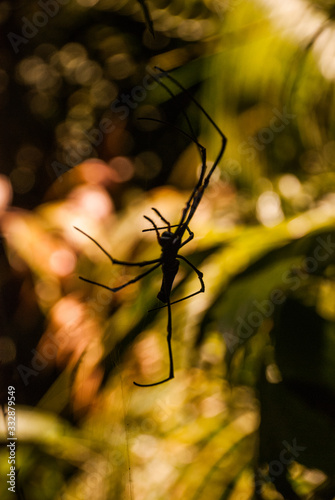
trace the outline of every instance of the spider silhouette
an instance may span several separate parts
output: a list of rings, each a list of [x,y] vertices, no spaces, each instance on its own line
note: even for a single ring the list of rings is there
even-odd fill
[[[93,238],[77,227],[74,228],[87,237],[101,249],[113,264],[128,266],[142,267],[151,266],[149,269],[120,286],[113,288],[80,276],[81,280],[101,287],[111,291],[116,292],[140,280],[161,266],[163,276],[161,287],[157,297],[164,305],[150,310],[154,310],[167,307],[168,318],[167,325],[167,341],[170,367],[168,377],[158,382],[147,384],[133,383],[138,387],[149,387],[162,384],[174,378],[174,369],[172,347],[172,319],[171,306],[205,291],[205,286],[202,272],[195,267],[187,258],[179,254],[179,250],[194,238],[194,234],[190,229],[189,225],[194,215],[212,176],[225,150],[227,139],[221,130],[197,100],[173,77],[158,67],[154,67],[160,72],[157,77],[157,81],[165,88],[170,95],[174,97],[172,91],[159,79],[166,77],[184,92],[186,93],[220,135],[222,143],[220,149],[214,162],[206,175],[207,168],[206,161],[206,148],[197,141],[190,122],[186,114],[184,112],[190,131],[190,135],[181,129],[177,129],[194,142],[198,148],[201,158],[201,169],[199,178],[183,210],[178,224],[171,225],[156,208],[151,208],[166,226],[160,227],[149,217],[145,215],[144,217],[154,227],[142,231],[156,231],[157,240],[161,248],[161,256],[156,259],[138,262],[132,262],[122,261],[114,258]],[[184,262],[196,273],[201,287],[196,291],[178,300],[171,302],[170,297],[174,281],[179,269],[179,260]],[[166,123],[153,118],[150,120]],[[183,240],[185,233],[187,237]],[[160,229],[165,231],[160,233]]]

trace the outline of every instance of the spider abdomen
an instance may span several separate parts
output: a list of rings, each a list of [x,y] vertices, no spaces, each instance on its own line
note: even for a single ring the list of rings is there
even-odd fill
[[[174,258],[173,260],[162,263],[162,267],[163,277],[161,288],[158,294],[157,293],[157,297],[162,303],[167,303],[169,297],[171,292],[172,287],[174,280],[179,268],[179,261]]]

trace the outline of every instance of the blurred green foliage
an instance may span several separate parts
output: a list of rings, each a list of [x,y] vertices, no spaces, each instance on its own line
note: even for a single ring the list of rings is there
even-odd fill
[[[334,498],[335,405],[334,368],[335,345],[334,268],[335,149],[334,128],[334,2],[253,0],[145,1],[155,28],[153,38],[142,1],[52,0],[43,2],[1,2],[0,79],[0,159],[1,287],[0,318],[1,404],[6,405],[8,383],[16,387],[17,464],[17,496],[23,500],[68,499],[219,499],[330,499]],[[115,287],[135,276],[128,267],[112,266],[102,251],[72,227],[80,227],[119,260],[136,261],[158,258],[160,250],[154,233],[141,233],[153,206],[175,224],[199,175],[199,156],[195,145],[177,130],[190,131],[182,111],[186,111],[198,139],[207,149],[208,164],[217,158],[221,138],[186,93],[164,80],[175,95],[173,99],[153,78],[155,64],[169,71],[199,101],[229,139],[225,154],[191,223],[196,238],[183,248],[183,254],[204,273],[207,292],[173,306],[173,350],[176,368],[175,379],[161,386],[143,389],[134,387],[133,381],[151,383],[168,371],[165,309],[147,312],[156,306],[162,275],[158,272],[115,294],[79,280],[78,275]],[[197,290],[197,276],[182,265],[173,290],[173,301]],[[4,478],[8,472],[5,417],[1,424],[1,498],[11,498]],[[164,123],[137,119],[143,117],[156,118]]]

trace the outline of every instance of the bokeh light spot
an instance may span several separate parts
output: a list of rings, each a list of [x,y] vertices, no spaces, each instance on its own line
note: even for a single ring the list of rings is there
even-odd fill
[[[102,74],[102,70],[100,66],[96,62],[84,60],[80,62],[76,68],[75,73],[75,78],[78,83],[84,85],[89,85],[96,81],[100,81]]]
[[[129,180],[133,177],[134,173],[134,166],[132,162],[126,157],[119,156],[112,159],[109,163],[115,173],[113,179],[116,182],[125,182]]]
[[[11,184],[9,180],[6,176],[0,174],[0,213],[5,210],[7,206],[11,203],[13,193]]]
[[[284,219],[284,215],[282,210],[279,196],[275,193],[271,191],[266,191],[260,195],[257,201],[257,205],[256,209],[258,218],[262,224],[268,227],[272,227],[279,223]]]
[[[107,59],[106,64],[106,70],[108,74],[112,79],[121,80],[126,78],[130,76],[135,71],[135,66],[131,59],[129,55],[125,53],[120,53],[112,56]]]
[[[59,285],[57,280],[50,277],[44,279],[37,282],[35,286],[35,291],[37,296],[40,300],[46,304],[50,305],[56,302],[60,297],[60,290]]]
[[[32,167],[41,162],[43,156],[41,150],[34,146],[30,144],[26,144],[21,146],[16,156],[16,160],[18,165],[21,166],[30,166]]]
[[[137,108],[134,114],[135,114],[136,119],[135,124],[138,129],[146,131],[150,131],[155,130],[161,126],[161,124],[157,122],[150,120],[145,120],[145,118],[156,119],[162,119],[160,111],[157,107],[150,105],[142,105]],[[144,119],[139,120],[136,118],[144,118]]]
[[[162,167],[162,161],[156,153],[152,151],[145,151],[136,156],[135,163],[136,171],[136,175],[141,178],[148,179],[155,178],[159,173]]]
[[[286,174],[281,177],[278,184],[279,189],[283,195],[289,198],[297,195],[301,190],[301,184],[299,180],[295,175],[291,174]]]
[[[90,217],[94,219],[99,220],[104,218],[111,213],[113,206],[112,202],[106,191],[102,188],[98,186],[81,186],[72,191],[71,198],[75,200],[81,212],[88,213]]]
[[[13,189],[16,193],[23,194],[29,192],[33,186],[35,182],[35,176],[34,172],[30,169],[26,167],[18,167],[13,170],[10,175],[10,179],[13,187]]]
[[[61,277],[69,275],[74,269],[76,264],[76,260],[75,256],[73,252],[69,250],[64,248],[65,249],[59,249],[53,252],[50,256],[49,261],[50,267],[52,272]]]
[[[6,336],[2,336],[1,338],[0,336],[0,362],[1,364],[5,364],[9,363],[15,359],[16,355],[16,347],[14,342],[10,337]]]

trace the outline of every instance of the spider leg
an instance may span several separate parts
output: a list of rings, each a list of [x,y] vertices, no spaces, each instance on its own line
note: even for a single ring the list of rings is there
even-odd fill
[[[200,282],[201,288],[197,291],[187,296],[172,302],[170,302],[170,305],[172,305],[190,298],[196,295],[205,291],[205,284],[203,278],[203,273],[196,268],[190,261],[183,256],[178,254],[177,257],[178,258],[186,262],[194,271],[197,275]],[[149,310],[149,312],[156,310],[161,309],[168,306],[168,304],[164,304],[163,306],[160,306]]]
[[[168,232],[169,230],[170,232],[171,226],[170,222],[165,219],[157,209],[152,207],[152,210],[160,217],[162,221],[166,223],[168,228]]]
[[[190,241],[194,238],[194,233],[190,230],[188,226],[186,226],[186,230],[188,231],[189,235],[189,236],[180,246],[180,248],[187,244]]]
[[[133,382],[135,386],[142,387],[150,387],[160,385],[174,378],[174,370],[173,357],[171,341],[172,339],[172,318],[170,298],[171,297],[167,296],[168,300],[166,305],[168,309],[168,313],[167,334],[167,340],[169,357],[170,367],[169,372],[169,376],[166,378],[158,382],[147,384],[142,384],[135,382]]]
[[[154,270],[158,268],[161,264],[159,260],[159,262],[145,272],[139,275],[120,286],[114,288],[108,287],[108,286],[88,279],[80,276],[79,279],[86,282],[99,286],[113,292],[116,292],[124,288],[129,285],[138,281],[144,277],[149,274]]]
[[[191,206],[192,201],[193,201],[202,185],[205,175],[207,167],[206,164],[206,148],[199,143],[196,139],[191,125],[188,118],[187,114],[183,112],[188,124],[191,131],[192,135],[187,133],[178,127],[162,120],[148,117],[149,118],[137,118],[140,120],[147,120],[165,124],[171,126],[195,143],[198,148],[202,162],[200,175],[198,181],[189,198],[184,209],[183,210],[181,219],[179,225],[169,227],[176,227],[181,226],[187,215]],[[158,80],[161,85],[174,97],[174,95],[169,88],[164,85],[160,80]],[[152,209],[160,216],[163,221],[164,219],[156,209]],[[151,230],[149,229],[143,230],[143,232]],[[164,229],[163,227],[158,229]]]
[[[131,266],[137,266],[141,267],[159,262],[161,260],[159,259],[155,259],[147,261],[135,262],[130,262],[118,260],[113,258],[97,241],[82,230],[76,227],[74,227],[76,230],[80,232],[96,244],[102,251],[111,261],[112,263],[120,265]]]
[[[180,223],[184,223],[188,226],[203,196],[204,192],[208,185],[211,177],[214,171],[222,157],[226,147],[227,139],[217,126],[205,111],[203,110],[212,123],[219,132],[222,138],[222,142],[220,150],[215,160],[206,177],[204,178],[205,173],[206,169],[206,165],[203,164],[201,174],[197,185],[193,191],[187,203],[185,208],[182,213],[182,217]],[[200,106],[199,102],[197,106]],[[201,106],[200,109],[204,109]]]
[[[179,226],[183,223],[185,219],[190,208],[191,204],[199,189],[203,182],[205,176],[206,170],[206,148],[197,141],[196,136],[191,123],[186,112],[183,109],[182,112],[188,125],[191,134],[189,134],[178,127],[174,125],[159,119],[153,118],[138,118],[141,120],[148,120],[156,122],[165,124],[171,126],[187,137],[194,142],[194,143],[198,148],[200,155],[202,164],[200,177],[195,187],[188,200],[185,208],[182,213],[181,222],[180,220]],[[160,73],[155,79],[170,95],[173,99],[175,96],[168,86],[164,84],[161,80],[162,77],[166,76],[173,82],[182,90],[186,92],[192,101],[196,103],[210,120],[212,121],[210,117],[200,105],[187,90],[182,87],[177,81],[166,72],[160,68],[156,66],[155,69],[159,69]],[[216,127],[220,131],[221,135],[223,133]]]
[[[160,236],[157,226],[154,221],[150,218],[146,216],[143,217],[146,219],[154,226],[153,229],[154,230],[156,231],[156,234],[157,238],[159,244],[160,242]]]
[[[188,96],[202,112],[224,140],[226,141],[226,138],[223,133],[218,126],[206,111],[201,105],[186,88],[185,88],[173,77],[166,71],[155,65],[155,69],[157,69],[165,76],[177,86],[184,92],[188,95]],[[161,81],[160,83],[163,85]]]
[[[181,111],[185,118],[190,131],[190,135],[171,124],[167,124],[172,126],[191,139],[198,147],[201,157],[203,156],[203,152],[204,148],[197,142],[196,137],[192,125],[186,112],[182,109]],[[166,76],[173,81],[172,77],[166,72],[160,68],[156,66],[155,69],[157,69],[161,72],[157,77],[153,76],[157,82],[161,85],[172,98],[176,98],[174,94],[167,85],[160,80],[165,76]],[[149,120],[164,123],[166,123],[162,120],[152,118],[148,118]],[[142,119],[148,119],[146,118],[139,118]]]
[[[144,0],[138,0],[138,3],[141,5],[144,17],[146,21],[147,27],[147,28],[155,40],[155,35],[153,22],[151,16],[149,9],[146,4]]]
[[[147,232],[155,230],[155,228],[149,228],[142,230],[142,232]],[[157,227],[158,230],[167,229],[168,229],[168,226],[163,226],[165,227]],[[170,228],[179,227],[179,225],[170,225]]]
[[[189,224],[202,198],[204,190],[207,186],[213,173],[223,154],[226,146],[227,140],[222,131],[198,101],[194,98],[190,92],[186,89],[173,77],[167,72],[156,66],[154,68],[162,72],[160,73],[165,76],[183,91],[186,93],[217,131],[221,137],[222,142],[220,150],[207,176],[205,178],[206,164],[206,154],[202,159],[202,168],[199,180],[188,201],[183,211],[179,225],[184,223]]]

